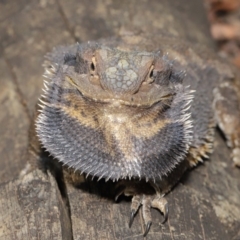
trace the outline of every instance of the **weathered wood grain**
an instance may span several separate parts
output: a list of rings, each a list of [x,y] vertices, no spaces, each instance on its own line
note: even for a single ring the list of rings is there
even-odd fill
[[[15,74],[16,80],[15,82],[18,86],[20,90],[28,108],[31,114],[34,111],[37,100],[41,94],[43,69],[42,64],[44,60],[44,55],[48,52],[52,50],[52,48],[60,44],[69,44],[75,42],[71,37],[69,33],[65,28],[64,21],[61,16],[56,5],[55,1],[40,1],[34,0],[32,1],[25,1],[19,11],[15,12],[6,19],[1,22],[0,35],[0,40],[4,58],[8,61],[10,70]],[[12,1],[12,6],[22,4],[18,2]],[[4,7],[0,11],[4,11]]]
[[[40,170],[34,170],[34,171],[27,173],[22,172],[22,176],[12,181],[0,185],[0,191],[1,195],[0,200],[0,239],[4,240],[21,239],[32,239],[30,240],[39,239],[71,239],[72,234],[70,222],[68,218],[68,211],[62,198],[55,180],[51,175],[47,175]]]
[[[0,183],[10,181],[17,177],[20,171],[26,162],[24,158],[28,144],[28,137],[27,133],[29,126],[29,120],[25,111],[20,102],[20,97],[15,86],[11,80],[12,74],[5,59],[1,58],[0,61],[0,70],[1,74],[0,81],[0,162],[1,166],[0,169]]]
[[[73,43],[77,40],[81,42],[110,36],[118,34],[121,29],[147,32],[151,33],[163,30],[183,39],[201,44],[210,49],[214,46],[210,36],[202,0],[188,1],[160,0],[102,0],[96,1],[32,0],[11,1],[0,1],[0,112],[0,239],[134,239],[142,239],[143,225],[141,214],[137,215],[131,229],[128,228],[130,202],[123,200],[116,204],[111,198],[106,198],[106,192],[111,191],[110,187],[87,182],[84,187],[62,186],[61,176],[56,178],[60,184],[60,192],[53,176],[47,175],[36,168],[29,169],[24,175],[22,171],[26,166],[26,159],[24,154],[27,149],[28,130],[32,113],[41,92],[43,70],[41,66],[46,52],[50,51],[54,46]],[[186,174],[179,185],[167,196],[170,206],[169,220],[164,226],[159,225],[163,217],[156,211],[152,211],[154,222],[146,239],[240,239],[240,174],[239,169],[234,168],[230,159],[230,153],[220,136],[218,136],[214,153],[208,161]]]

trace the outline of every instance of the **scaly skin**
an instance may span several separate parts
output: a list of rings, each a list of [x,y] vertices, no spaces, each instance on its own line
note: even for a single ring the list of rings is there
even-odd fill
[[[62,163],[75,171],[107,180],[117,181],[118,194],[133,195],[131,210],[130,226],[139,207],[143,204],[143,216],[146,227],[145,236],[148,232],[152,222],[150,208],[154,207],[163,212],[166,221],[168,211],[167,202],[163,197],[178,181],[186,169],[196,164],[211,153],[213,147],[215,121],[214,108],[219,109],[219,98],[213,108],[214,95],[219,96],[218,88],[223,82],[228,82],[232,75],[230,69],[223,64],[208,60],[201,51],[195,51],[172,37],[156,36],[149,38],[127,35],[119,39],[115,38],[77,45],[56,48],[52,53],[48,54],[45,65],[47,81],[42,99],[42,109],[37,121],[37,133],[44,147]],[[233,118],[239,128],[239,108]],[[227,134],[229,140],[233,131],[225,131],[227,125],[222,124],[222,128]],[[239,146],[239,135],[235,134],[235,151]],[[239,161],[239,155],[234,154],[234,162]]]

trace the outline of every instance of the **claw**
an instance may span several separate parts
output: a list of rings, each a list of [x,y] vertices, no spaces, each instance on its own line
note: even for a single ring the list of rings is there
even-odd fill
[[[155,198],[152,202],[152,207],[157,209],[161,212],[163,213],[164,218],[162,222],[160,223],[163,224],[167,221],[168,217],[169,208],[168,207],[168,203],[166,199],[164,198],[160,198],[159,197]]]
[[[141,205],[141,199],[142,197],[137,195],[132,198],[131,211],[130,219],[129,224],[129,228],[130,228],[133,222],[135,216],[138,210]]]
[[[136,211],[134,210],[132,210],[131,213],[129,223],[129,228],[131,228],[135,215]]]
[[[163,215],[164,220],[160,223],[163,224],[167,221],[168,217],[168,212],[169,212],[167,200],[161,194],[161,192],[156,190],[156,194],[153,194],[148,192],[145,194],[140,193],[134,188],[137,187],[133,184],[125,184],[125,182],[120,182],[116,185],[115,200],[116,201],[118,201],[118,198],[123,194],[127,196],[132,196],[130,215],[128,226],[129,224],[129,228],[131,228],[135,217],[140,207],[142,206],[142,215],[145,228],[144,231],[143,237],[146,237],[150,230],[152,223],[151,208],[155,208],[159,210]]]
[[[115,202],[117,202],[119,197],[122,193],[120,193],[116,195],[115,198]]]
[[[169,210],[168,205],[168,203],[166,203],[164,207],[164,211],[163,212],[164,218],[162,222],[160,223],[163,224],[167,221],[168,217]]]
[[[116,203],[119,197],[120,196],[124,193],[125,187],[124,186],[120,186],[117,190],[117,192],[115,197],[115,201]]]
[[[149,222],[147,223],[143,237],[147,237],[146,236],[148,233],[150,229],[152,222],[151,221],[147,221]]]

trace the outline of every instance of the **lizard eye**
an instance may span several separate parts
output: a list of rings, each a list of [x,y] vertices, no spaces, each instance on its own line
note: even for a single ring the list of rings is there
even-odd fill
[[[153,79],[153,68],[154,70],[153,66],[150,70],[149,74],[149,78]]]
[[[95,66],[93,62],[92,62],[90,66],[91,71],[95,71]]]
[[[90,79],[89,79],[92,84],[96,85],[101,86],[99,79],[99,75],[97,73],[96,65],[96,61],[95,57],[92,57],[92,60],[89,67],[90,67],[90,75],[91,75]]]
[[[91,74],[94,74],[96,70],[96,60],[94,56],[92,59],[92,61],[90,65]]]
[[[143,84],[152,84],[150,83],[154,82],[154,66],[153,64],[150,68],[148,75],[146,77],[145,82],[144,80]]]

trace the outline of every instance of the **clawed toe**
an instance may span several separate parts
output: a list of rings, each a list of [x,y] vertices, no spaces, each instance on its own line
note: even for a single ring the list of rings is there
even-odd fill
[[[133,195],[131,206],[131,214],[129,223],[129,227],[131,227],[132,224],[135,216],[139,208],[142,204],[142,196],[140,195],[135,195],[134,197]]]
[[[129,224],[129,228],[131,228],[133,222],[136,212],[133,210],[132,210],[130,215]]]
[[[146,225],[144,234],[143,235],[145,238],[148,233],[150,229],[152,223],[150,220]]]
[[[148,233],[152,224],[151,209],[151,208],[155,208],[162,212],[164,216],[164,218],[162,222],[162,224],[166,222],[168,218],[168,204],[166,199],[162,197],[158,196],[155,195],[155,197],[151,196],[141,195],[137,195],[133,197],[131,207],[131,212],[129,224],[129,227],[131,227],[135,216],[140,206],[142,205],[142,214],[145,227],[144,236],[143,234],[144,238]]]
[[[120,185],[117,189],[115,195],[115,202],[117,202],[119,197],[124,193],[125,187],[126,186]]]
[[[134,183],[130,184],[123,184],[126,182],[119,182],[121,183],[117,184],[116,189],[115,201],[117,201],[120,195],[124,194],[126,196],[132,196],[130,216],[129,223],[129,227],[130,229],[132,225],[135,217],[140,207],[142,206],[142,212],[143,220],[145,228],[143,236],[145,237],[148,233],[152,225],[151,208],[155,208],[159,210],[163,214],[164,218],[162,222],[162,224],[166,222],[168,218],[168,204],[166,199],[157,192],[155,195],[153,191],[149,191],[144,194],[140,194],[140,191],[137,191],[136,185]],[[145,188],[145,190],[149,190],[149,188]]]
[[[152,207],[157,209],[163,213],[164,218],[162,222],[163,225],[167,220],[168,218],[169,207],[168,209],[168,203],[166,199],[162,197],[157,196],[157,197],[153,199],[152,203]]]
[[[169,210],[168,205],[168,203],[167,203],[164,208],[164,209],[163,213],[164,217],[163,221],[161,223],[163,224],[167,221],[168,217]]]

